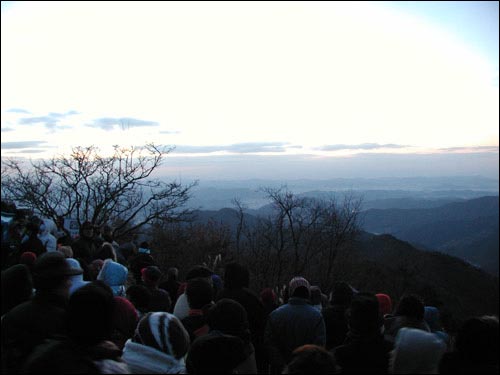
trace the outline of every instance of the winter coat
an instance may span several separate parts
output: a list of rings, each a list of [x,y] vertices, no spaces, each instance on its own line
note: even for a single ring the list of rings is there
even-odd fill
[[[71,245],[75,259],[82,259],[88,264],[90,264],[94,258],[96,254],[96,247],[93,239],[82,236]]]
[[[290,361],[293,350],[300,346],[307,344],[313,344],[321,346],[325,346],[326,340],[326,334],[324,321],[321,313],[309,304],[308,300],[302,298],[292,297],[288,303],[278,308],[271,313],[267,322],[264,338],[264,344],[267,348],[269,352],[271,365],[279,366],[283,366]]]
[[[3,316],[1,321],[2,373],[8,373],[17,372],[27,357],[34,348],[46,339],[59,335],[66,335],[66,327],[65,323],[66,315],[67,298],[62,296],[48,293],[37,293],[32,299],[17,306]]]
[[[344,344],[335,348],[333,352],[338,366],[342,368],[341,373],[373,373],[384,374],[388,373],[390,351],[393,349],[393,345],[390,341],[386,340],[380,332],[374,332],[370,335],[364,335],[362,336],[349,332]]]
[[[437,374],[440,361],[446,349],[446,344],[438,337],[434,334],[423,331],[419,329],[407,328],[401,328],[398,332],[395,343],[395,347],[391,354],[391,366],[392,373],[401,374]]]
[[[56,237],[51,234],[49,230],[50,228],[49,223],[45,222],[41,225],[40,230],[40,234],[39,232],[38,237],[42,243],[45,247],[47,252],[56,251],[57,249],[57,241]]]
[[[101,280],[110,286],[113,291],[114,296],[125,296],[125,284],[127,280],[128,273],[128,269],[124,266],[110,259],[106,259],[97,277],[97,280]]]
[[[337,346],[342,345],[347,335],[348,331],[348,323],[346,315],[346,311],[349,306],[337,304],[326,308],[322,310],[322,314],[325,322],[326,332],[326,349],[331,350]]]
[[[105,374],[129,374],[130,370],[126,364],[120,359],[121,351],[115,345],[108,341],[103,341],[99,344],[88,346],[79,345],[74,341],[66,338],[58,340],[50,340],[37,347],[29,357],[22,369],[21,373],[82,374],[96,373]]]

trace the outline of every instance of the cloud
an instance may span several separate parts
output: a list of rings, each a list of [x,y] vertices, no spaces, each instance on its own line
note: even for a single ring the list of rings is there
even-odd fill
[[[1,132],[7,132],[14,131],[14,128],[9,128],[5,127],[7,128],[2,127],[1,130]]]
[[[59,118],[61,119],[68,116],[79,114],[79,112],[72,110],[65,113],[56,113],[50,112],[48,116],[55,118]]]
[[[182,146],[178,146],[174,149],[176,153],[203,153],[226,152],[246,154],[247,153],[272,152],[279,152],[277,153],[285,152],[287,147],[287,143],[277,142],[251,142],[249,143],[241,143],[229,145],[207,146],[192,146],[188,145]]]
[[[16,108],[12,108],[8,110],[7,111],[7,112],[22,113],[26,114],[30,114],[30,112],[24,109]]]
[[[403,148],[410,147],[407,145],[389,144],[367,143],[352,145],[341,144],[327,145],[318,148],[318,150],[325,151],[330,151],[351,150],[370,150],[388,148],[396,149],[397,148]]]
[[[499,146],[475,146],[471,147],[458,147],[440,148],[439,151],[456,152],[468,151],[477,152],[494,152],[498,153],[499,151]]]
[[[19,141],[15,142],[2,142],[1,145],[1,149],[9,150],[12,149],[24,149],[31,148],[35,147],[48,148],[48,146],[42,145],[48,143],[45,141]]]
[[[123,129],[127,129],[131,127],[157,126],[160,124],[158,122],[142,120],[133,118],[111,118],[105,117],[107,118],[101,118],[95,119],[92,124],[87,124],[87,126],[95,128],[100,128],[104,130],[113,130],[115,126],[119,126]]]
[[[19,124],[24,125],[28,125],[40,123],[51,124],[55,124],[60,120],[58,119],[53,117],[49,115],[49,116],[32,117],[22,118],[19,120]]]
[[[179,134],[182,132],[178,131],[173,131],[163,130],[165,131],[161,131],[158,133],[163,134]]]
[[[72,110],[65,113],[60,113],[50,112],[47,116],[29,117],[24,117],[19,120],[19,124],[23,125],[27,125],[43,123],[49,130],[54,131],[57,129],[68,129],[72,127],[68,126],[63,126],[59,125],[59,122],[64,119],[68,116],[79,114],[80,113],[76,111]]]

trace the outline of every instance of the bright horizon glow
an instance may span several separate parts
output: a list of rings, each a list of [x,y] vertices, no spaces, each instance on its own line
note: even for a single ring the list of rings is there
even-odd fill
[[[2,139],[2,156],[43,157],[69,152],[71,147],[93,145],[109,150],[112,145],[142,145],[147,142],[177,146],[171,157],[230,155],[311,155],[315,157],[349,157],[362,153],[421,154],[499,152],[499,118],[498,55],[486,51],[499,48],[484,41],[498,41],[498,2],[449,2],[449,8],[439,2],[402,4],[387,2],[265,2],[139,2],[2,2],[2,81],[1,85]],[[450,18],[449,24],[436,22],[442,15]],[[462,34],[449,25],[463,23]],[[120,125],[112,119],[122,119]]]

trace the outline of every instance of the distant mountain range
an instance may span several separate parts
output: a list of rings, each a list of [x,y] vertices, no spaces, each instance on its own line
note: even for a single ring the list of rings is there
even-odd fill
[[[411,243],[418,247],[425,249],[435,250],[459,257],[491,273],[498,275],[499,269],[499,196],[489,196],[465,201],[446,204],[440,207],[421,209],[369,209],[363,213],[361,223],[364,230],[377,234],[388,233],[400,239]]]
[[[384,209],[371,209],[361,212],[360,217],[361,228],[367,232],[378,234],[389,234],[403,241],[407,241],[417,248],[424,250],[434,250],[460,258],[498,277],[499,271],[499,196],[489,196],[480,198],[449,203],[440,200],[434,201],[411,199],[395,198],[401,205],[423,207],[431,206],[430,208]],[[205,223],[210,220],[228,227],[235,233],[238,223],[238,215],[235,209],[228,208],[217,210],[199,210],[195,211],[196,222]],[[245,209],[245,223],[252,225],[256,220],[257,216],[267,216],[272,213],[272,208],[269,204],[258,209]],[[439,207],[431,207],[440,203]]]

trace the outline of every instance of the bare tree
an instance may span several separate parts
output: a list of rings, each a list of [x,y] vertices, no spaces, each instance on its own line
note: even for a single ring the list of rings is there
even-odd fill
[[[156,220],[167,221],[182,220],[187,211],[184,206],[190,197],[190,190],[196,183],[184,186],[177,182],[165,182],[151,176],[153,172],[160,166],[171,149],[148,144],[143,147],[122,148],[115,145],[112,156],[101,156],[97,147],[75,147],[69,156],[61,155],[48,160],[30,161],[28,167],[19,160],[9,159],[2,161],[2,198],[9,198],[18,203],[27,206],[42,215],[55,220],[60,215],[77,219],[80,224],[87,220],[96,225],[101,225],[107,222],[121,223],[115,229],[115,237],[120,237],[138,229]]]
[[[333,198],[327,201],[301,197],[283,187],[278,189],[269,188],[261,189],[266,193],[273,208],[272,214],[265,218],[260,217],[254,225],[247,225],[240,202],[235,201],[239,216],[238,232],[236,238],[238,255],[243,258],[254,276],[265,286],[275,286],[285,284],[292,276],[303,275],[319,283],[324,291],[332,290],[334,279],[332,274],[339,250],[353,239],[358,232],[358,216],[361,200],[348,193],[340,204]]]

